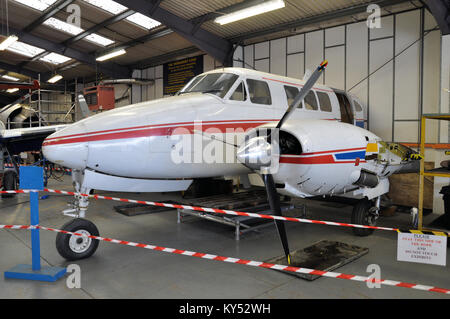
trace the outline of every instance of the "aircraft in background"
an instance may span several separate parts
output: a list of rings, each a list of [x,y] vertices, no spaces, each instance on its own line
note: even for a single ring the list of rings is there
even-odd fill
[[[24,152],[41,151],[43,141],[49,135],[68,126],[66,124],[47,126],[39,126],[39,114],[33,108],[20,104],[28,99],[34,93],[32,92],[21,97],[14,102],[0,109],[0,148],[1,152],[0,163],[0,187],[4,190],[16,190],[18,186],[19,170],[18,168],[19,164],[15,160],[14,156]],[[82,113],[83,118],[87,117],[91,115],[87,104],[82,94],[78,96],[78,104]],[[13,168],[6,168],[5,163],[8,159]],[[32,89],[39,88],[39,83],[35,80]],[[2,197],[11,197],[14,195],[8,194],[2,194]],[[7,130],[6,124],[13,128]],[[41,118],[41,122],[45,124],[45,120]]]
[[[71,168],[76,192],[87,194],[93,189],[100,190],[130,192],[156,192],[185,191],[196,178],[246,175],[256,172],[263,176],[273,213],[280,215],[277,192],[299,197],[350,194],[361,198],[353,211],[352,220],[357,223],[375,225],[380,207],[380,196],[388,192],[389,186],[388,175],[406,170],[418,162],[413,159],[415,152],[401,145],[383,142],[379,137],[364,129],[364,116],[360,101],[348,93],[315,83],[327,65],[324,61],[306,81],[240,68],[225,68],[204,73],[195,77],[175,96],[136,104],[101,113],[67,126],[46,138],[42,150],[47,159],[59,165]],[[56,245],[59,253],[66,259],[73,260],[90,257],[96,250],[99,242],[86,237],[57,235]],[[64,213],[76,218],[64,225],[62,230],[99,236],[98,227],[84,218],[88,205],[88,197],[76,196],[76,204]],[[276,221],[287,259],[289,260],[289,251],[283,222]],[[370,230],[356,229],[357,235],[368,235]]]

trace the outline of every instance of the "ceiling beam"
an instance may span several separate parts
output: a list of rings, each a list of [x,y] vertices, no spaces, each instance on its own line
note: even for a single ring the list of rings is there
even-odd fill
[[[98,24],[97,24],[83,32],[73,37],[68,39],[61,44],[63,44],[67,46],[72,44],[101,29],[105,27],[118,22],[122,20],[135,13],[133,10],[127,10],[123,12],[109,18]]]
[[[59,0],[46,9],[42,15],[24,28],[23,28],[22,32],[30,32],[34,29],[40,25],[49,18],[51,17],[58,12],[63,9],[68,5],[75,1],[76,0]]]
[[[38,79],[38,73],[21,67],[17,65],[12,65],[5,62],[1,62],[0,60],[0,69],[4,69],[4,70],[28,76],[34,79]]]
[[[224,14],[228,13],[261,3],[264,0],[246,0],[246,1],[220,9],[219,12],[208,13],[194,18],[190,20],[194,25],[194,29],[191,31],[194,33],[200,28],[202,24],[215,19],[215,18]],[[116,47],[115,46],[115,50],[120,49],[126,49],[138,45],[143,44],[147,42],[170,34],[174,32],[170,29],[166,27],[160,28],[156,31],[151,32],[148,34],[139,38],[131,40]],[[132,67],[136,65],[142,65],[147,64],[147,61],[151,61],[153,59],[149,58],[132,64]],[[156,10],[157,9],[153,9],[150,14]]]
[[[149,58],[145,60],[140,61],[130,66],[133,69],[143,69],[163,64],[172,61],[181,57],[182,56],[186,56],[201,52],[201,50],[194,46],[175,51],[157,56]]]
[[[56,43],[40,37],[9,27],[10,33],[16,34],[22,42],[41,48],[47,51],[54,52],[71,58],[88,65],[110,77],[130,77],[131,71],[128,67],[122,66],[112,62],[107,62],[97,63],[96,58],[93,54],[82,52],[59,43]],[[0,24],[0,30],[6,30],[5,26]]]
[[[309,25],[328,21],[353,15],[367,12],[367,8],[368,4],[358,5],[342,9],[339,9],[328,13],[316,15],[311,17],[296,20],[280,24],[267,28],[247,33],[229,38],[232,43],[240,43],[245,40],[284,31],[291,29],[304,27]],[[372,4],[376,4],[381,7],[385,7],[399,4],[411,1],[409,0],[377,0],[369,3]]]
[[[434,0],[432,1],[428,0],[424,0],[424,2],[427,7],[436,20],[443,35],[450,34],[450,1],[440,0]]]
[[[158,6],[160,1],[132,0],[117,0],[115,1],[135,11],[145,15],[160,22],[166,26],[179,34],[187,40],[225,65],[231,65],[233,46],[229,41],[201,28],[196,28],[196,25],[192,22],[184,19]]]

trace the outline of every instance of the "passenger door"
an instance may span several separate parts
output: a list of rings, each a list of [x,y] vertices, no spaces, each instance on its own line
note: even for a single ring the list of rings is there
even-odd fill
[[[354,113],[350,102],[347,96],[344,92],[335,91],[337,97],[339,102],[341,117],[341,122],[348,123],[354,125]]]

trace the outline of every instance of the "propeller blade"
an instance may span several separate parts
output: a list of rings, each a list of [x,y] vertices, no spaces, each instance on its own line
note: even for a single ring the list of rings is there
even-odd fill
[[[263,177],[270,206],[272,211],[274,215],[278,216],[282,216],[281,211],[279,195],[278,195],[272,175],[268,174],[262,174]],[[286,232],[284,222],[277,219],[275,222],[285,254],[288,264],[292,263],[291,262],[290,257],[290,252]]]
[[[328,61],[324,60],[309,78],[303,87],[299,92],[283,116],[277,124],[276,128],[279,129],[292,113],[300,104],[315,84],[322,73],[322,71],[328,66]]]

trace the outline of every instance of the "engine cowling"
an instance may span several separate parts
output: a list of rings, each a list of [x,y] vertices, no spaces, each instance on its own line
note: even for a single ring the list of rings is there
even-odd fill
[[[336,194],[341,194],[360,187],[374,188],[378,185],[379,179],[378,174],[381,166],[377,163],[377,155],[373,156],[378,150],[378,143],[381,139],[367,130],[346,123],[322,120],[289,120],[283,126],[279,134],[278,145],[271,140],[274,136],[270,133],[270,143],[274,146],[272,150],[273,155],[270,163],[266,166],[271,168],[269,173],[273,175],[278,192],[300,197]],[[259,136],[263,135],[262,131],[266,131],[270,125],[265,125],[248,134]],[[267,145],[262,148],[267,149]]]

